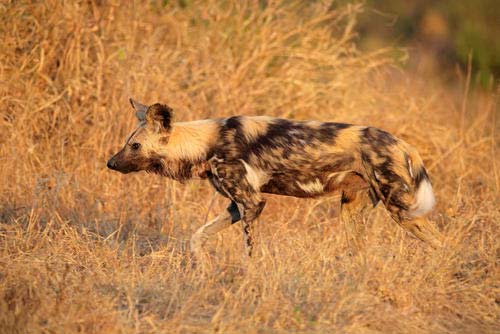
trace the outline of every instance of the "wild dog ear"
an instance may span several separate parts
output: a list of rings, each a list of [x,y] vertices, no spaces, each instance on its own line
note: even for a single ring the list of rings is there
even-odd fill
[[[133,108],[136,112],[135,114],[137,118],[140,122],[142,122],[146,121],[146,113],[148,109],[148,106],[140,103],[131,98],[129,100]]]
[[[173,109],[166,105],[161,104],[157,103],[150,106],[146,114],[146,122],[152,125],[157,126],[157,129],[164,130],[169,130],[171,125],[171,121],[173,117]]]

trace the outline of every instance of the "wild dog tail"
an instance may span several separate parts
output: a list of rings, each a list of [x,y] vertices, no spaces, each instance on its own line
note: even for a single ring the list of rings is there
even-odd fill
[[[366,176],[371,186],[371,191],[372,199],[376,198],[382,200],[387,208],[391,211],[405,211],[404,216],[411,218],[423,216],[431,211],[435,204],[435,198],[430,180],[421,158],[416,149],[403,141],[392,137],[394,140],[393,145],[381,145],[381,143],[375,143],[377,149],[369,148],[361,153]]]
[[[413,183],[414,195],[414,199],[409,211],[410,216],[415,217],[423,216],[429,212],[434,208],[436,202],[431,182],[428,175],[421,158],[417,151],[411,146],[408,151],[407,163],[409,175]]]

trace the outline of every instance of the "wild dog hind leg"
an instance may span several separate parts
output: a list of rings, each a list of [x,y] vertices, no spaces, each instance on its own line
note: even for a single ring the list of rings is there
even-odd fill
[[[341,204],[341,219],[344,225],[346,231],[348,246],[354,246],[355,249],[360,249],[363,244],[365,229],[365,215],[373,205],[372,201],[367,190],[361,190],[363,191],[351,192],[345,191],[342,193]]]
[[[443,238],[441,234],[426,217],[433,207],[435,199],[428,179],[424,179],[411,191],[406,191],[411,187],[405,186],[402,182],[397,182],[389,184],[389,194],[385,200],[384,204],[391,214],[392,218],[401,226],[421,240],[432,246],[435,250],[442,246]]]
[[[358,173],[351,171],[343,171],[331,175],[328,185],[328,190],[335,191],[341,190],[341,208],[340,217],[345,229],[348,244],[357,248],[361,247],[364,231],[364,215],[367,209],[376,205],[378,201],[376,198],[370,195],[370,188],[367,182]]]
[[[434,249],[438,249],[442,247],[443,243],[443,237],[441,234],[426,217],[417,217],[413,218],[409,218],[398,221],[400,225],[413,234],[419,239],[431,245]]]

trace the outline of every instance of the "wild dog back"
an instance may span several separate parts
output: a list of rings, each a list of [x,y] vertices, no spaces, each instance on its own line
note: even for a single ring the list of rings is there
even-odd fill
[[[362,132],[366,127],[352,125],[341,123],[310,121],[296,121],[276,118],[236,116],[221,121],[221,133],[220,146],[215,150],[217,157],[224,160],[241,161],[245,168],[247,178],[256,191],[300,197],[309,197],[318,196],[332,191],[335,183],[342,182],[350,173],[359,172],[362,167],[360,163],[361,154],[359,145]]]

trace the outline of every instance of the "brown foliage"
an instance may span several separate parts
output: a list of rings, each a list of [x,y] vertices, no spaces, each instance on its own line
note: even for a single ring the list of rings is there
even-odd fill
[[[358,52],[353,41],[358,5],[327,6],[322,3],[278,2],[183,1],[165,5],[159,1],[138,2],[88,1],[51,1],[42,2],[12,1],[1,4],[0,97],[2,104],[0,123],[0,333],[137,333],[246,332],[441,333],[496,332],[499,324],[499,205],[498,112],[495,94],[468,92],[466,77],[457,89],[443,87],[436,78],[419,78],[390,67],[390,49],[368,54]],[[106,170],[106,161],[136,123],[127,99],[132,96],[145,103],[162,102],[174,107],[178,121],[238,114],[255,114],[369,124],[382,127],[416,146],[425,160],[437,194],[438,206],[432,218],[445,234],[447,247],[436,253],[401,230],[380,207],[368,216],[365,250],[350,257],[344,229],[336,217],[335,202],[271,197],[257,228],[256,255],[246,260],[239,226],[233,226],[208,245],[211,255],[209,270],[192,267],[184,242],[205,219],[227,206],[223,199],[212,200],[213,192],[206,183],[196,181],[183,185],[149,174],[123,175]]]

